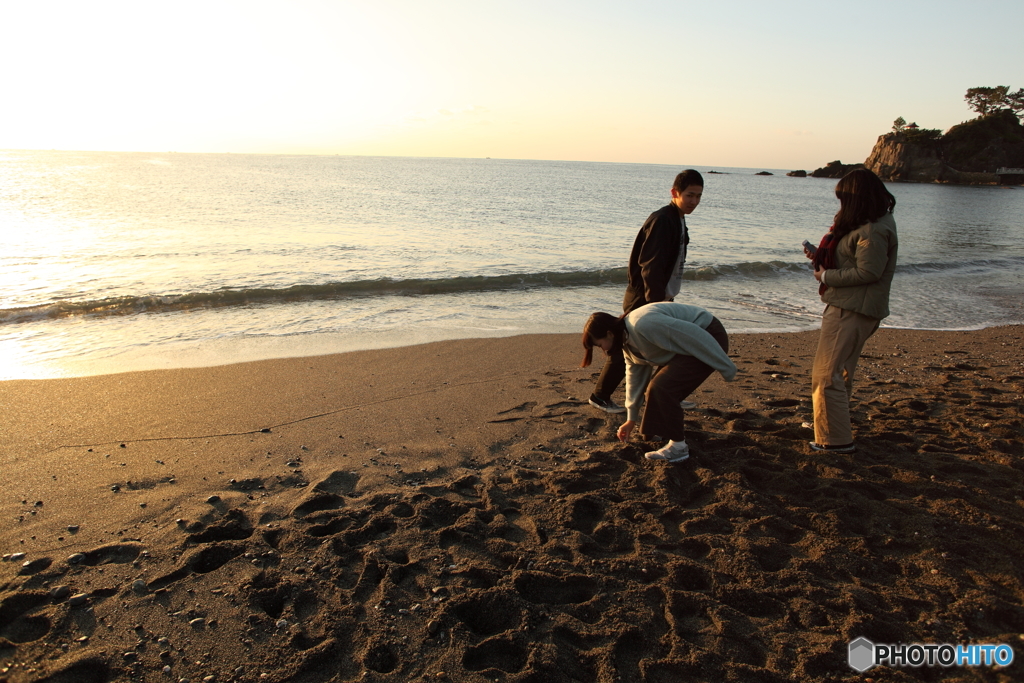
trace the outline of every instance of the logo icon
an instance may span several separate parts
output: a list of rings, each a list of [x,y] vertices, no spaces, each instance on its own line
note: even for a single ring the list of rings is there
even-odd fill
[[[860,673],[862,673],[870,668],[874,665],[874,643],[863,637],[859,637],[848,644],[848,659],[850,667]]]

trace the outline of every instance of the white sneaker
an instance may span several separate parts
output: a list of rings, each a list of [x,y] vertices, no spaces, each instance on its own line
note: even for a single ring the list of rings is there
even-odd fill
[[[697,404],[691,401],[684,400],[680,402],[680,407],[684,410],[691,410],[695,409]]]
[[[670,440],[666,445],[657,450],[645,453],[645,458],[649,460],[672,462],[681,462],[689,458],[689,451],[688,444],[684,441],[674,441]]]

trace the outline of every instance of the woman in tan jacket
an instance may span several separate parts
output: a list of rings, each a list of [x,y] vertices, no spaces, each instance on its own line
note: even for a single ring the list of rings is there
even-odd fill
[[[833,225],[816,250],[805,248],[805,253],[812,259],[822,301],[827,304],[822,319],[821,332],[812,372],[812,393],[815,439],[809,445],[813,450],[846,453],[855,452],[849,410],[854,373],[865,342],[878,328],[881,320],[889,315],[889,295],[897,258],[898,243],[896,225],[892,214],[896,200],[877,176],[865,168],[848,173],[840,180],[834,191],[841,204]]]

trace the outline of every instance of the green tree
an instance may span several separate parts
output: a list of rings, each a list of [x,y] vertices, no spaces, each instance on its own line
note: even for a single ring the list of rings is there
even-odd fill
[[[971,109],[978,113],[982,116],[986,116],[1002,108],[1008,108],[1007,97],[1009,86],[997,86],[995,87],[977,87],[968,89],[965,95],[965,99]]]
[[[1016,91],[1011,93],[1007,93],[1006,99],[1008,107],[1019,117],[1024,117],[1024,88],[1020,88]]]
[[[905,119],[900,115],[893,123],[893,131],[898,133],[903,131],[906,125]]]

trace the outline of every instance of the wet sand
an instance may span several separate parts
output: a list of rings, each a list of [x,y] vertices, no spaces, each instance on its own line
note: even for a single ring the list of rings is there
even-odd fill
[[[548,335],[441,342],[422,346],[206,368],[0,384],[0,682],[212,681],[454,681],[551,682],[1024,680],[1024,658],[1005,668],[874,668],[860,675],[847,665],[847,643],[862,636],[877,643],[1006,643],[1024,655],[1024,364],[1021,326],[965,332],[882,330],[869,341],[859,369],[854,412],[859,451],[852,455],[810,453],[809,374],[817,333],[733,335],[732,354],[742,372],[732,384],[715,375],[693,397],[699,407],[686,415],[692,458],[671,466],[644,461],[645,444],[614,441],[619,421],[586,405],[597,368],[581,369],[578,336]]]

